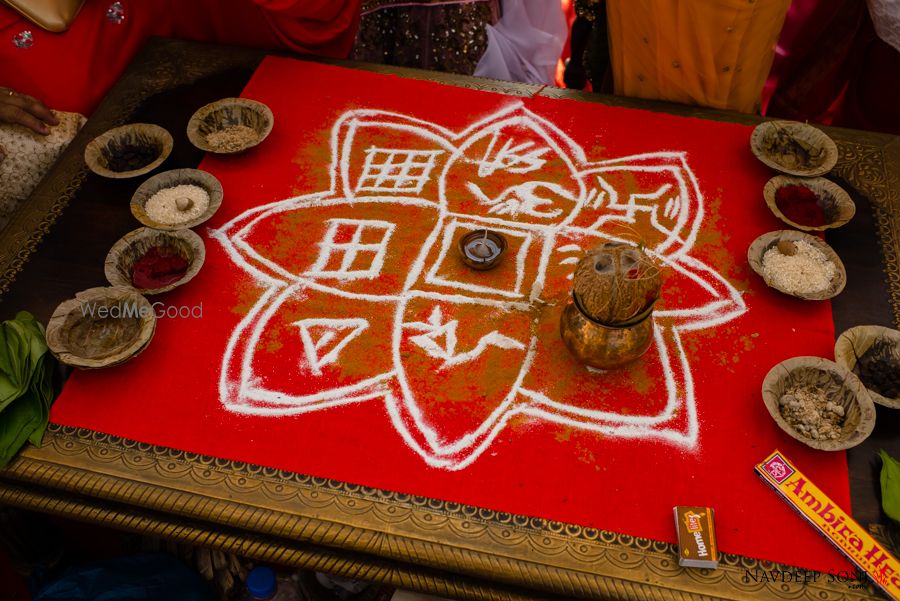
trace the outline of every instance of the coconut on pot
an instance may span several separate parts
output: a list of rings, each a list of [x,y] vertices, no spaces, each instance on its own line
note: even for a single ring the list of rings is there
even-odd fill
[[[590,318],[604,324],[611,325],[625,324],[641,318],[651,309],[659,296],[662,284],[661,268],[638,246],[617,242],[608,242],[589,251],[578,263],[574,277],[574,291],[581,307]]]

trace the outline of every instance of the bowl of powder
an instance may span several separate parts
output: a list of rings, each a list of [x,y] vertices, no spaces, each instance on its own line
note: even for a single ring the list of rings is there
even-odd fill
[[[155,332],[156,318],[151,303],[130,286],[92,288],[76,293],[75,298],[66,300],[55,309],[46,328],[47,345],[52,354],[62,363],[83,369],[97,369],[121,364],[141,353],[149,344]]]
[[[173,140],[171,134],[163,128],[152,124],[131,124],[109,130],[88,143],[84,152],[85,161],[91,171],[100,176],[116,179],[129,178],[146,174],[162,164],[173,150]]]
[[[806,300],[822,300],[834,297],[844,289],[846,282],[846,271],[840,259],[830,246],[815,236],[794,230],[780,230],[764,234],[756,239],[748,249],[748,261],[752,269],[763,278],[767,285],[789,295]]]
[[[861,325],[846,330],[838,338],[835,345],[835,361],[858,376],[876,404],[900,410],[900,330],[874,325]]]
[[[197,275],[205,260],[205,247],[202,239],[193,230],[163,231],[142,227],[125,235],[113,245],[106,258],[104,269],[107,280],[114,286],[130,286],[146,296],[169,291],[188,282]]]
[[[145,181],[135,192],[131,200],[131,211],[135,218],[146,226],[156,229],[170,231],[191,228],[208,220],[220,208],[223,198],[223,189],[221,183],[210,173],[195,169],[177,169],[158,174]]]
[[[855,204],[845,190],[830,180],[821,177],[811,178],[802,178],[779,175],[769,180],[764,187],[763,194],[766,202],[773,214],[789,226],[805,231],[819,231],[839,227],[849,222],[855,214]]]
[[[254,100],[242,98],[227,98],[206,105],[197,110],[188,122],[187,135],[193,145],[204,151],[221,154],[230,154],[242,152],[261,143],[271,132],[274,122],[274,114],[265,104]]]
[[[764,379],[762,387],[762,396],[767,409],[779,427],[793,438],[815,449],[830,451],[844,450],[858,445],[872,433],[875,425],[876,412],[874,404],[865,387],[853,373],[837,364],[819,357],[799,356],[779,363],[770,370]]]

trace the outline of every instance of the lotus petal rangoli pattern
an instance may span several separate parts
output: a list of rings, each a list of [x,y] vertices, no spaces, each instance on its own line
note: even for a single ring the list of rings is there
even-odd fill
[[[222,404],[232,412],[272,416],[307,413],[345,404],[382,401],[398,434],[428,465],[451,470],[464,469],[486,451],[513,415],[524,415],[614,437],[655,439],[691,450],[700,439],[691,367],[681,341],[693,330],[717,327],[748,310],[740,294],[722,275],[689,254],[704,220],[704,198],[683,152],[657,152],[595,162],[555,125],[517,104],[457,132],[400,114],[374,110],[344,112],[331,129],[331,187],[249,210],[212,233],[236,263],[265,285],[266,291],[233,332],[223,359],[219,391]],[[693,289],[690,299],[705,299],[683,307],[681,297],[665,293],[655,312],[655,344],[642,361],[650,383],[628,394],[644,398],[638,411],[614,391],[629,390],[628,371],[604,373],[571,365],[566,390],[547,385],[563,364],[574,364],[558,338],[558,316],[568,297],[574,267],[582,252],[608,240],[620,240],[637,231],[647,251],[667,268],[668,278]],[[489,272],[471,272],[459,262],[454,243],[466,231],[490,228],[505,235],[509,246],[501,267]],[[261,342],[282,335],[301,340],[301,353],[286,353]],[[289,226],[295,234],[287,250],[265,243]],[[365,358],[366,370],[348,369],[341,357]],[[303,378],[267,378],[273,365]],[[413,247],[401,231],[417,229],[420,244]],[[376,350],[383,341],[390,341],[391,355]]]

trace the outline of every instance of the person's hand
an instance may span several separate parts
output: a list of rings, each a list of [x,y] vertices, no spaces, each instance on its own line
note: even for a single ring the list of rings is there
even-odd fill
[[[42,102],[31,96],[20,94],[8,88],[0,87],[0,123],[18,124],[27,127],[40,134],[45,135],[49,134],[48,126],[55,125],[59,123],[55,116]]]

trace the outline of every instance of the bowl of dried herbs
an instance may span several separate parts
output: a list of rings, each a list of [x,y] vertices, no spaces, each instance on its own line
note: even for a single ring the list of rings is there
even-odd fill
[[[170,154],[173,148],[173,138],[168,131],[158,125],[135,123],[111,129],[94,139],[86,146],[84,154],[85,161],[90,170],[100,176],[115,179],[130,178],[146,174],[162,164]]]
[[[820,176],[830,171],[836,163],[838,158],[837,146],[832,139],[820,130],[808,124],[790,121],[768,121],[756,126],[751,136],[751,150],[759,160],[774,170],[791,175],[807,177]]]
[[[850,328],[842,333],[838,338],[835,345],[835,358],[836,362],[857,375],[867,389],[874,402],[887,407],[900,409],[900,330],[874,325],[863,325]]]

